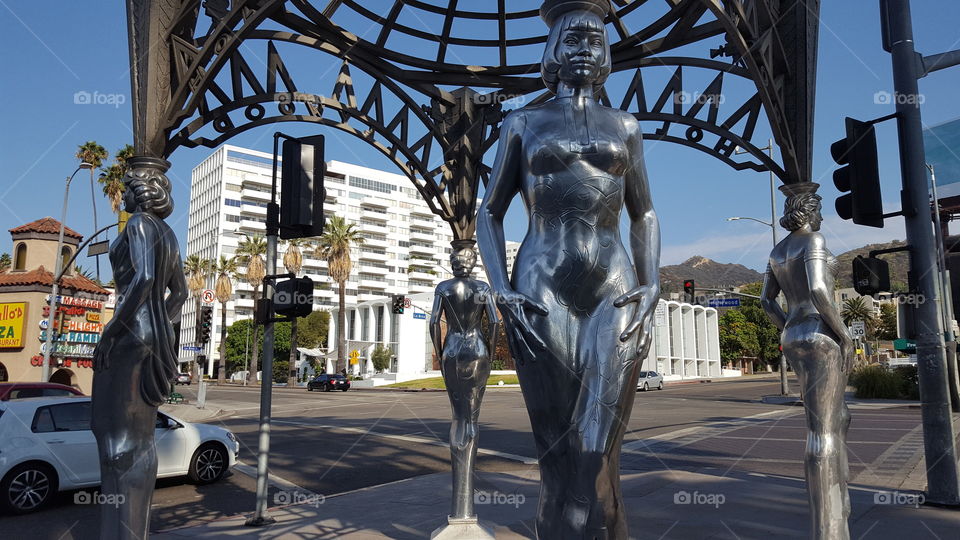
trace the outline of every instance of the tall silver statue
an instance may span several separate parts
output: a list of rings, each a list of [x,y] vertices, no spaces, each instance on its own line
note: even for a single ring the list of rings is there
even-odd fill
[[[455,527],[462,538],[462,530],[469,527],[475,530],[473,537],[484,536],[478,529],[474,505],[474,470],[477,452],[480,406],[490,372],[490,357],[494,350],[499,323],[494,302],[488,284],[470,277],[477,260],[472,240],[453,241],[454,249],[450,258],[454,278],[440,283],[436,289],[430,324],[430,334],[436,353],[441,359],[441,370],[451,405],[453,417],[450,430],[450,440],[453,486],[453,498],[449,524]],[[441,336],[441,316],[446,320],[446,337]],[[482,327],[485,317],[489,324],[485,335]],[[433,538],[440,538],[441,527]],[[487,531],[488,538],[494,537]]]
[[[845,442],[850,416],[843,398],[853,360],[853,342],[833,300],[836,260],[827,249],[823,237],[819,232],[821,221],[821,199],[816,193],[819,184],[806,182],[780,187],[787,197],[781,225],[792,232],[771,251],[762,294],[763,307],[776,326],[782,330],[781,341],[784,356],[798,376],[802,388],[808,427],[805,461],[805,471],[810,505],[812,538],[836,540],[849,538],[848,523],[850,504],[847,486],[848,466]],[[782,290],[790,313],[785,313],[775,299]]]
[[[627,538],[627,526],[619,476],[620,447],[635,396],[638,370],[650,346],[652,318],[660,290],[658,272],[660,241],[658,220],[652,206],[644,161],[641,129],[632,114],[600,105],[596,97],[612,67],[604,20],[610,9],[608,1],[546,1],[540,13],[550,28],[542,63],[542,77],[555,98],[543,104],[513,111],[503,122],[497,155],[478,219],[479,248],[505,324],[538,451],[541,481],[536,533],[540,539],[595,538]],[[502,218],[519,192],[529,215],[528,231],[514,263],[512,279],[507,276]],[[631,259],[621,241],[618,218],[625,204],[630,220]]]
[[[163,219],[172,213],[171,185],[164,173],[169,165],[165,160],[137,157],[128,160],[129,169],[124,181],[126,188],[124,196],[125,210],[132,213],[125,228],[111,246],[110,253],[118,300],[113,318],[105,328],[94,358],[92,425],[99,449],[103,494],[116,496],[117,505],[101,505],[101,540],[147,538],[151,503],[157,470],[157,461],[154,438],[158,406],[164,401],[177,370],[176,338],[173,323],[180,320],[181,308],[188,294],[176,236]]]

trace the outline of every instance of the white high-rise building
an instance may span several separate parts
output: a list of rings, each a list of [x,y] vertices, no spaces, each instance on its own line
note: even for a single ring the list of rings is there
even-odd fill
[[[324,206],[326,216],[341,216],[358,227],[364,238],[364,245],[352,251],[353,270],[346,291],[346,303],[352,305],[392,296],[432,292],[439,281],[450,278],[448,261],[452,236],[449,226],[432,212],[406,176],[330,160],[327,164],[325,183],[327,195]],[[272,154],[224,144],[193,169],[192,175],[186,255],[196,254],[215,262],[222,256],[232,257],[244,236],[263,235],[265,231],[266,207],[270,199],[272,168]],[[304,250],[303,274],[314,280],[316,309],[335,306],[337,302],[337,287],[327,273],[327,262],[315,258],[312,248]],[[253,288],[243,280],[234,280],[235,296],[227,305],[227,327],[236,320],[252,318],[254,306]],[[181,362],[191,361],[197,353],[208,357],[205,373],[211,374],[219,354],[221,306],[218,302],[214,304],[213,325],[210,342],[201,353],[181,351]],[[196,302],[192,299],[185,302],[180,343],[188,347],[195,342]],[[282,258],[286,245],[282,240],[278,248],[278,272],[283,272]],[[213,288],[216,276],[211,275],[206,286]]]

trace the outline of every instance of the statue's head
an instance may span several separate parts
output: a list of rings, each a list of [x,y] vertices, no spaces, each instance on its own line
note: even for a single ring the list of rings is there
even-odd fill
[[[611,71],[611,55],[604,20],[610,9],[609,0],[547,0],[540,9],[541,16],[550,28],[541,65],[541,74],[548,89],[555,93],[560,80],[573,87],[580,87],[591,84],[596,92],[600,90]]]
[[[167,217],[173,212],[173,201],[171,195],[171,183],[164,173],[169,168],[169,163],[162,159],[147,157],[135,157],[127,160],[128,169],[123,180],[125,188],[124,195],[124,210],[130,213],[147,212],[153,214],[162,219]]]
[[[473,271],[477,258],[473,240],[457,240],[453,242],[453,249],[450,256],[451,269],[454,275],[459,278],[469,277]]]
[[[813,231],[819,230],[822,222],[821,207],[821,198],[816,192],[820,184],[809,182],[801,182],[781,186],[780,190],[786,195],[784,214],[780,221],[781,226],[790,231],[796,231],[808,224]]]

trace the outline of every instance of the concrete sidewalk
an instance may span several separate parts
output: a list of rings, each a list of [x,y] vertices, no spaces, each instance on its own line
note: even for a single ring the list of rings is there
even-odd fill
[[[667,471],[623,474],[623,490],[629,513],[631,538],[677,538],[682,539],[809,538],[806,490],[803,480],[752,473],[733,472],[724,475],[721,469],[704,469],[699,472]],[[307,492],[271,491],[271,502],[300,502],[270,510],[277,523],[263,528],[244,528],[244,515],[192,527],[162,532],[151,536],[154,540],[171,540],[188,538],[365,539],[386,538],[409,539],[428,538],[431,531],[444,523],[451,496],[450,473],[437,473],[329,497]],[[955,538],[960,526],[960,511],[912,505],[916,493],[892,493],[859,484],[851,486],[852,512],[850,522],[852,538]],[[534,538],[538,475],[536,467],[522,467],[512,472],[480,473],[476,487],[477,512],[480,518],[494,528],[497,538]]]

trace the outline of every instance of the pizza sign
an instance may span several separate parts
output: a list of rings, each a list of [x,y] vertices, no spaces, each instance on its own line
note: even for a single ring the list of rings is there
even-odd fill
[[[23,302],[14,302],[12,303],[0,303],[0,348],[23,348],[23,341],[24,323],[27,310],[27,303]]]

